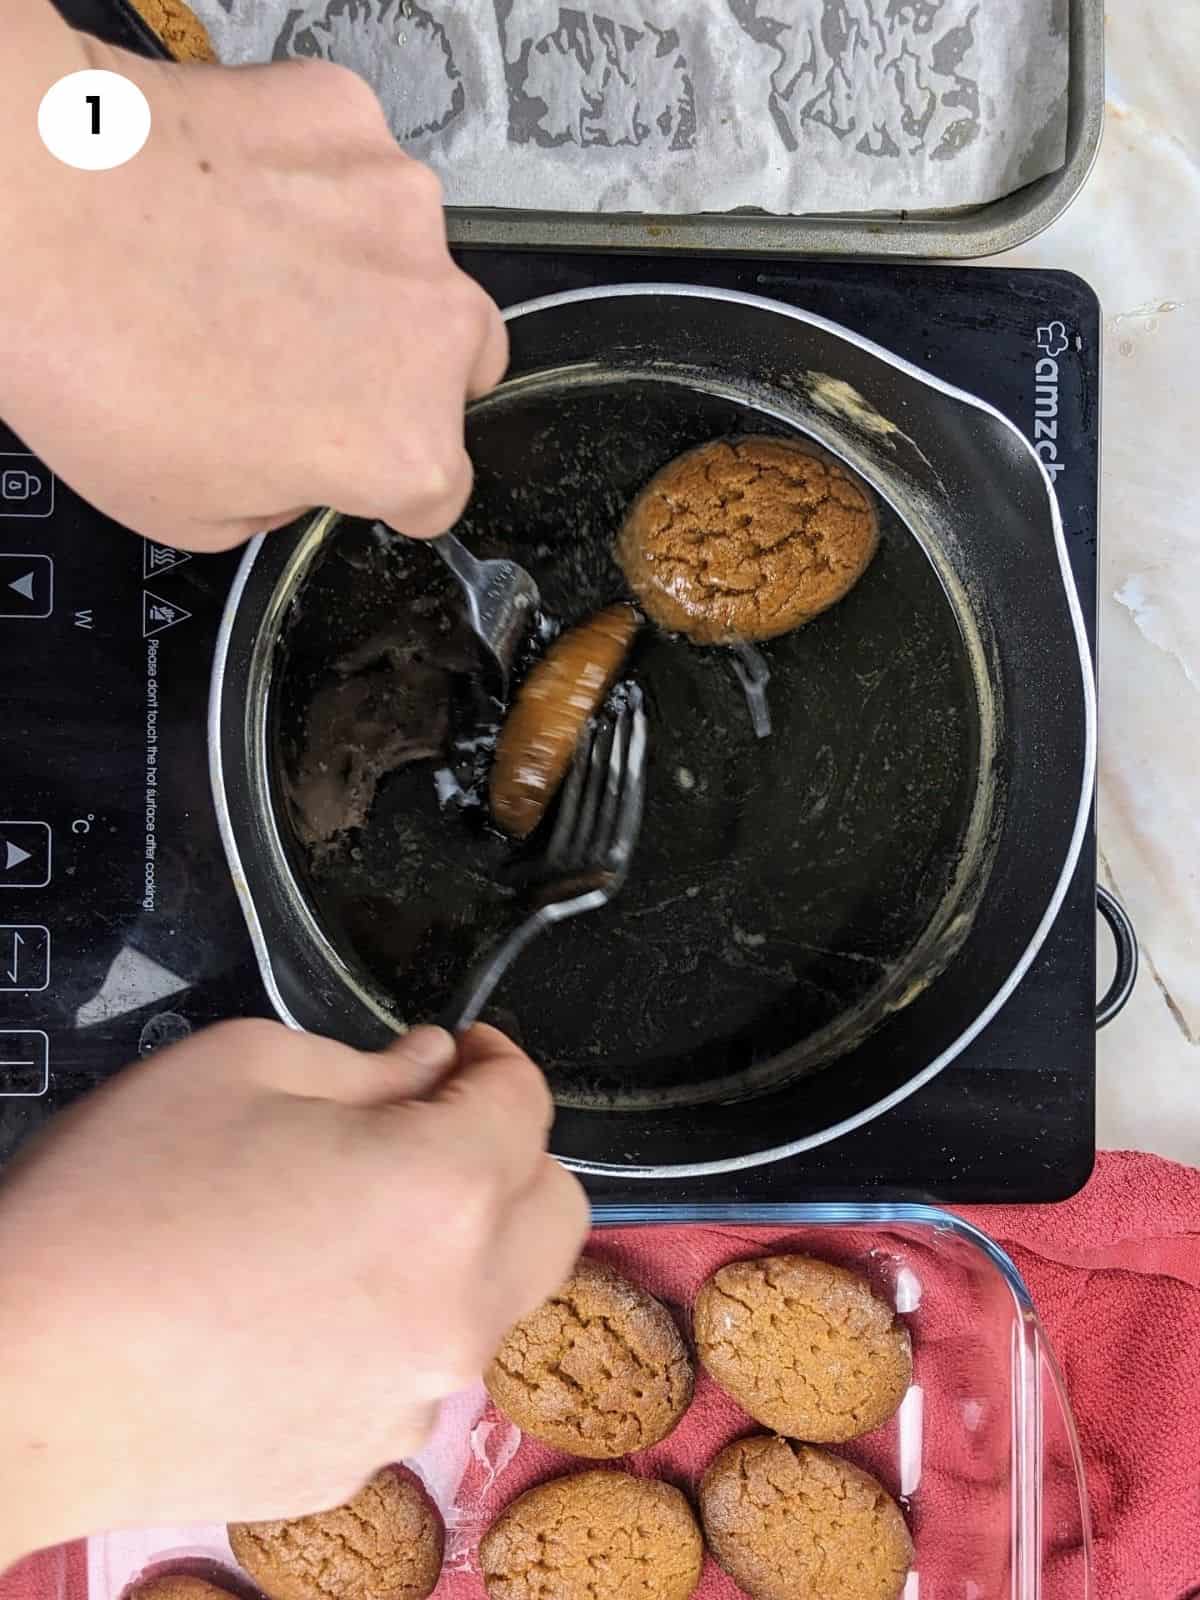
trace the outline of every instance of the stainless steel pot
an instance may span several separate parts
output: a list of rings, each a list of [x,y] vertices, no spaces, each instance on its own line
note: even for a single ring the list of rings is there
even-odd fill
[[[838,870],[854,878],[862,950],[838,951],[826,940],[815,975],[807,966],[803,1027],[795,1010],[761,1007],[750,1025],[666,1061],[659,1046],[631,1044],[606,1077],[605,1064],[585,1072],[568,1048],[543,1043],[560,1103],[553,1148],[580,1171],[686,1176],[776,1160],[831,1139],[878,1115],[931,1079],[986,1027],[1026,973],[1059,909],[1085,836],[1095,773],[1096,715],[1088,646],[1049,478],[1029,444],[999,412],[840,327],[768,299],[669,284],[605,288],[546,298],[507,312],[513,359],[507,382],[469,417],[469,440],[479,473],[478,507],[468,515],[486,542],[490,525],[527,522],[543,531],[562,513],[564,484],[601,539],[629,491],[649,470],[698,437],[747,428],[814,438],[871,484],[884,508],[894,565],[797,638],[807,655],[791,674],[781,657],[777,706],[793,753],[761,801],[754,828],[778,836],[763,844],[744,834],[728,859],[766,852],[783,874],[789,846],[823,856],[838,818],[813,821],[789,785],[812,751],[800,734],[829,708],[806,696],[818,666],[848,696],[844,711],[830,714],[860,776],[877,756],[886,807],[869,839],[864,809],[853,849]],[[298,607],[311,616],[313,588],[345,533],[335,512],[316,515],[249,548],[227,606],[214,670],[210,733],[213,790],[229,861],[269,993],[282,1019],[359,1045],[376,1047],[412,1016],[402,976],[383,982],[322,908],[288,812],[280,687]],[[845,641],[873,637],[921,593],[945,623],[951,619],[963,706],[953,711],[959,757],[953,772],[933,783],[919,738],[939,733],[916,679],[901,681],[894,651],[865,671]],[[890,878],[894,821],[915,791],[904,826],[917,830],[952,782],[956,798],[954,847]],[[877,951],[872,934],[872,882],[889,878],[888,915],[921,911],[895,947]],[[832,879],[778,897],[797,950]],[[830,756],[847,817],[858,794],[849,757]],[[695,981],[693,1013],[720,1007],[720,979]],[[688,663],[693,707],[702,683],[716,693],[711,662]],[[886,726],[868,723],[868,690],[893,698]],[[608,992],[626,993],[637,980],[637,963],[605,978]],[[670,839],[643,846],[642,870],[653,877]],[[657,803],[661,814],[677,799],[663,770]],[[576,968],[602,977],[592,952],[576,951]],[[768,934],[734,933],[742,955]],[[570,962],[567,946],[543,950],[544,962]],[[562,971],[547,981],[547,1005],[563,990]],[[572,989],[567,1010],[578,1019],[587,1000]],[[605,443],[563,461],[590,434]],[[521,517],[514,517],[513,477],[521,479]]]

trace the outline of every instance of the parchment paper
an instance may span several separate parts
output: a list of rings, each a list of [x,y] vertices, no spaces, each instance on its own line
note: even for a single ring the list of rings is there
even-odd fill
[[[572,6],[556,0],[192,0],[225,63],[318,56],[351,67],[374,85],[400,143],[440,172],[449,204],[571,211],[686,213],[753,207],[779,213],[937,210],[985,203],[1059,167],[1064,160],[1067,86],[1067,0],[613,0]]]

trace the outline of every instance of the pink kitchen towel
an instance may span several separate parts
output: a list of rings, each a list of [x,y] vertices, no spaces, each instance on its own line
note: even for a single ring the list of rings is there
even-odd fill
[[[1085,1458],[1095,1540],[1096,1593],[1100,1600],[1193,1600],[1200,1595],[1200,1172],[1147,1154],[1101,1153],[1092,1179],[1078,1196],[1060,1205],[978,1208],[962,1213],[1006,1248],[1025,1279],[1063,1370]],[[1052,1583],[1046,1600],[1059,1600]]]

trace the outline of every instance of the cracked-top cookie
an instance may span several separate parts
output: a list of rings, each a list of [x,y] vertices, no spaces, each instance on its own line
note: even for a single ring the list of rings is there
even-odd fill
[[[899,1407],[913,1375],[910,1337],[891,1306],[877,1296],[865,1280],[845,1268],[801,1255],[789,1254],[732,1263],[718,1270],[701,1287],[694,1307],[694,1330],[698,1359],[713,1378],[760,1424],[789,1437],[820,1443],[848,1441],[883,1424]]]
[[[561,1289],[509,1332],[484,1378],[495,1405],[525,1432],[569,1454],[591,1459],[613,1459],[657,1443],[669,1434],[691,1403],[694,1373],[687,1348],[667,1308],[605,1264],[584,1257]]]
[[[195,62],[217,62],[217,57],[205,27],[185,0],[133,0],[134,9],[158,36],[176,61]]]
[[[292,1520],[229,1525],[229,1543],[240,1565],[270,1600],[426,1600],[437,1584],[441,1572],[444,1532],[439,1516],[418,1482],[403,1469],[389,1468],[379,1473],[344,1506]]]
[[[699,1582],[703,1560],[703,1541],[696,1519],[683,1493],[666,1483],[609,1470],[596,1470],[542,1484],[521,1496],[498,1518],[480,1542],[479,1561],[490,1600],[658,1600],[687,1600]]]
[[[867,488],[831,457],[790,439],[751,436],[709,442],[670,461],[639,492],[618,533],[616,553],[635,597],[654,622],[704,644],[769,638],[792,630],[842,599],[861,577],[877,548],[879,535],[876,505]]]
[[[779,1438],[759,1437],[738,1441],[719,1453],[705,1475],[699,1495],[706,1538],[715,1560],[752,1600],[896,1600],[904,1587],[913,1556],[912,1541],[899,1508],[879,1483],[866,1472],[824,1451]]]

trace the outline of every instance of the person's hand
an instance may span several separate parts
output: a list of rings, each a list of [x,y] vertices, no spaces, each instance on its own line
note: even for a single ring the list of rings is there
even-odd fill
[[[5,214],[12,231],[0,264],[0,415],[66,482],[101,510],[152,539],[194,550],[225,548],[318,504],[385,520],[408,535],[436,535],[454,523],[470,492],[471,470],[464,446],[464,403],[496,385],[507,362],[506,334],[496,306],[449,258],[437,178],[398,149],[372,90],[349,71],[320,61],[235,69],[150,63],[55,25],[61,53],[39,73],[17,51],[13,62],[33,103],[54,77],[89,65],[118,71],[140,84],[154,118],[148,143],[129,163],[111,171],[81,173],[58,162],[38,141],[30,106],[4,135]]]
[[[458,1043],[440,1029],[420,1028],[376,1056],[259,1020],[221,1024],[132,1068],[59,1117],[10,1167],[0,1189],[0,1564],[35,1546],[107,1526],[294,1516],[345,1500],[374,1470],[419,1446],[437,1402],[479,1376],[509,1327],[563,1282],[585,1237],[588,1209],[578,1183],[544,1152],[552,1106],[540,1071],[503,1035],[480,1025]]]

